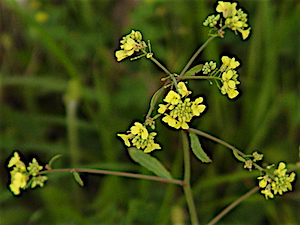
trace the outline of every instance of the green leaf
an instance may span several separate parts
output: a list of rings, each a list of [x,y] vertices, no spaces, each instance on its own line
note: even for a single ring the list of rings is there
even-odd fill
[[[165,168],[161,163],[161,162],[156,159],[157,158],[150,156],[152,155],[147,154],[142,151],[135,148],[130,148],[128,149],[130,157],[136,162],[140,164],[140,165],[144,167],[158,176],[161,177],[172,179],[172,177],[170,173]]]
[[[80,186],[84,186],[84,184],[78,172],[74,171],[74,173],[72,170],[71,174],[72,173],[75,180]]]
[[[232,149],[234,155],[239,161],[243,162],[247,161],[242,157],[240,156],[236,150]]]
[[[200,65],[197,65],[192,68],[186,72],[183,76],[194,76],[195,74],[200,72],[203,66],[203,64],[198,64]]]
[[[193,152],[196,156],[198,159],[204,163],[208,163],[212,162],[212,161],[204,151],[196,134],[191,132],[189,132],[190,139],[191,143],[191,148]]]

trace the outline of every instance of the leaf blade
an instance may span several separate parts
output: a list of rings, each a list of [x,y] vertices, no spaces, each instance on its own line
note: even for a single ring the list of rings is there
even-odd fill
[[[154,157],[150,156],[152,155],[147,154],[142,151],[135,148],[130,148],[128,149],[130,157],[136,162],[140,164],[140,165],[144,167],[158,176],[161,177],[172,179],[172,177],[171,175],[161,163],[159,160]]]
[[[208,163],[212,162],[212,161],[204,151],[198,138],[196,134],[192,132],[189,132],[189,135],[191,143],[191,148],[196,157],[203,163]]]
[[[201,70],[203,66],[203,64],[198,64],[200,65],[197,65],[188,70],[183,76],[193,76],[201,71]]]
[[[84,185],[83,181],[80,176],[78,172],[74,171],[70,172],[72,173],[75,180],[79,185],[83,187]]]

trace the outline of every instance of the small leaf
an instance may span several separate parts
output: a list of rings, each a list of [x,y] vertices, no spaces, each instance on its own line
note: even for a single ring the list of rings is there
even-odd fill
[[[212,161],[204,151],[196,134],[191,132],[189,132],[190,139],[191,143],[191,148],[193,152],[199,160],[200,160],[204,163],[207,163],[212,162]]]
[[[240,156],[236,150],[232,149],[233,153],[236,158],[237,159],[242,162],[243,162],[247,161],[241,156]]]
[[[192,68],[186,72],[183,76],[194,76],[195,74],[200,72],[203,66],[203,64],[198,64],[200,65],[197,65]]]
[[[74,171],[70,172],[73,174],[75,180],[80,186],[84,186],[84,184],[78,172]]]
[[[128,149],[130,157],[136,162],[140,164],[140,165],[144,167],[158,176],[161,177],[172,179],[171,175],[161,163],[161,162],[156,159],[157,158],[150,156],[152,155],[147,154],[142,151],[135,148],[130,148]]]

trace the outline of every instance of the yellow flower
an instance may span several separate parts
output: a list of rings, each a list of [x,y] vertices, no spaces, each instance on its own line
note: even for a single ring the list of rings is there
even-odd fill
[[[164,99],[164,101],[173,105],[177,105],[180,101],[181,98],[179,94],[172,90],[171,90]]]
[[[218,5],[216,9],[217,12],[223,13],[223,17],[225,18],[234,16],[235,14],[236,16],[237,11],[236,9],[237,3],[233,3],[220,1],[219,0]]]
[[[163,114],[167,109],[167,105],[161,104],[159,104],[159,106],[158,113]]]
[[[126,146],[130,147],[131,145],[129,140],[131,137],[131,135],[121,134],[117,134],[117,136],[121,137],[123,140]]]
[[[19,164],[21,162],[20,159],[18,152],[14,152],[14,156],[10,159],[8,166],[9,168]]]
[[[201,112],[202,113],[205,109],[207,107],[203,104],[199,104],[203,102],[203,98],[201,97],[198,98],[192,103],[191,108],[194,116],[199,116]]]
[[[148,135],[149,134],[147,129],[140,123],[139,122],[135,122],[134,125],[135,126],[132,126],[130,130],[131,130],[131,133],[142,137],[142,139],[147,139]]]
[[[154,138],[157,134],[154,132],[149,133],[146,127],[142,124],[138,122],[135,122],[133,126],[130,129],[129,134],[117,134],[117,136],[121,137],[123,140],[126,146],[130,147],[131,145],[134,146],[138,149],[144,149],[144,152],[148,153],[156,149],[161,149],[160,145],[156,143],[154,143]]]
[[[223,86],[221,88],[221,93],[223,94],[227,94],[229,98],[233,99],[234,98],[240,93],[236,90],[236,84],[240,83],[236,80],[235,73],[234,74],[233,70],[228,70],[228,71],[223,73],[222,76],[222,80]]]
[[[115,55],[117,59],[117,61],[120,61],[124,59],[129,56],[131,56],[134,52],[135,51],[129,52],[131,51],[119,50],[115,52]]]
[[[264,194],[266,199],[268,199],[268,197],[271,198],[275,197],[274,196],[270,189],[268,188],[265,189],[260,192],[263,194]]]
[[[148,153],[153,151],[157,149],[161,149],[160,145],[156,143],[152,142],[148,144],[144,151],[146,153]]]
[[[250,30],[251,28],[246,29],[248,30],[239,29],[240,28],[236,29],[242,34],[243,41],[244,40],[249,36],[250,32]]]
[[[120,61],[124,59],[129,56],[133,55],[135,51],[137,52],[147,47],[147,45],[142,40],[142,34],[138,31],[136,31],[132,30],[131,33],[123,37],[121,41],[120,40],[121,46],[119,47],[123,50],[119,50],[115,52],[115,55],[117,59],[117,61]]]
[[[183,120],[179,120],[174,127],[174,128],[179,129],[181,128],[186,130],[190,127],[189,126],[186,122],[186,121]]]
[[[120,47],[126,51],[131,51],[133,52],[135,47],[137,43],[132,38],[128,38],[127,37],[126,42]]]
[[[203,98],[200,97],[193,101],[189,98],[184,98],[192,93],[187,88],[184,82],[179,82],[177,87],[179,94],[172,90],[170,90],[166,96],[163,101],[167,102],[169,104],[159,104],[158,113],[164,114],[162,121],[166,123],[170,126],[176,129],[189,129],[188,121],[189,123],[194,116],[198,116],[204,111],[206,106],[203,104],[199,104],[203,102]]]
[[[180,96],[185,97],[192,93],[190,90],[189,92],[186,86],[183,82],[179,82],[177,86],[178,88],[178,92],[182,95]]]
[[[26,168],[24,163],[20,160],[20,156],[19,156],[18,152],[14,152],[14,156],[10,159],[8,166],[9,168],[15,166],[17,167],[19,171],[24,171],[22,172],[26,171]]]
[[[271,179],[267,176],[269,175],[264,175],[266,176],[258,177],[259,180],[260,178],[259,185],[261,188],[265,188],[270,180]]]
[[[29,177],[25,174],[20,172],[13,172],[12,170],[11,175],[11,182],[10,186],[9,186],[12,192],[16,195],[20,194],[20,189],[22,188],[23,190],[26,186],[26,182],[28,178]]]
[[[170,115],[166,115],[162,118],[162,122],[163,121],[169,125],[169,126],[174,127],[177,125],[177,120],[171,116]]]
[[[225,68],[226,70],[230,69],[234,69],[238,67],[240,64],[237,60],[236,62],[234,57],[232,58],[227,57],[229,56],[224,56],[221,58],[222,64],[223,62],[222,68],[224,72]]]
[[[227,18],[225,21],[225,25],[226,24],[230,25],[230,27],[232,30],[236,30],[236,29],[244,27],[244,25],[245,23],[239,20],[240,19],[236,16],[235,16],[231,18]]]

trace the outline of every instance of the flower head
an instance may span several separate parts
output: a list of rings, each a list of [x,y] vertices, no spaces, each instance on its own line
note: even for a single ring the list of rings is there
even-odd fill
[[[25,174],[17,171],[11,171],[11,184],[9,186],[14,195],[19,195],[20,193],[20,189],[25,189],[27,183],[28,177],[29,176]]]
[[[248,24],[247,23],[248,19],[247,18],[248,14],[244,13],[242,9],[237,9],[237,3],[235,3],[219,1],[217,6],[216,9],[217,12],[222,13],[223,18],[225,19],[225,22],[226,28],[233,30],[237,35],[237,31],[241,33],[244,40],[248,37],[250,33],[250,29]],[[217,21],[219,21],[219,17],[217,17],[221,14],[216,15],[212,15],[207,18],[202,25],[211,27],[216,30],[214,31],[219,31],[219,27],[216,27]],[[222,19],[220,19],[220,24],[221,28],[223,26],[222,21]],[[219,36],[223,37],[222,33],[218,33],[218,37]]]
[[[120,50],[116,51],[115,55],[117,59],[117,61],[120,61],[134,54],[134,52],[137,52],[141,50],[141,49],[145,49],[147,46],[145,42],[143,41],[142,40],[142,34],[138,31],[136,31],[132,30],[131,33],[123,37],[121,41],[119,42],[121,43],[120,48],[123,50]]]
[[[127,147],[134,146],[138,149],[143,149],[145,153],[148,153],[156,149],[161,149],[160,145],[154,142],[154,138],[157,134],[154,132],[149,133],[146,127],[142,124],[138,122],[135,122],[133,126],[129,129],[131,130],[127,132],[129,134],[117,134],[117,136],[121,137]]]
[[[177,87],[179,94],[171,89],[166,96],[166,97],[162,100],[168,104],[159,104],[158,113],[163,114],[162,121],[168,124],[168,125],[177,129],[188,129],[189,127],[188,123],[194,116],[198,116],[205,110],[206,106],[200,103],[204,102],[202,97],[197,98],[195,101],[191,101],[191,99],[186,97],[191,93],[183,82],[179,82]]]
[[[43,167],[39,165],[36,159],[34,158],[27,168],[24,162],[22,162],[18,153],[19,152],[14,152],[14,156],[10,159],[8,166],[8,168],[13,168],[10,172],[11,178],[11,184],[9,185],[11,192],[15,195],[19,195],[21,191],[21,189],[26,189],[31,183],[31,188],[32,186],[33,188],[32,183],[34,180],[40,181],[36,184],[39,184],[41,187],[47,179],[47,177],[39,175],[38,174],[43,168]]]
[[[237,60],[236,62],[234,57],[232,58],[227,57],[229,56],[223,56],[221,59],[221,60],[223,64],[221,68],[222,71],[227,71],[225,70],[233,69],[237,68],[240,64]]]
[[[290,184],[294,181],[296,173],[292,172],[291,174],[287,174],[286,164],[282,162],[280,162],[278,166],[278,168],[273,171],[273,177],[266,175],[257,178],[260,179],[259,186],[265,189],[260,192],[265,195],[266,198],[273,198],[275,194],[280,194],[281,196],[284,192],[291,191],[292,189],[292,185]]]
[[[216,9],[217,12],[223,13],[223,17],[225,18],[234,16],[235,14],[236,16],[237,11],[236,9],[237,3],[233,3],[220,1],[219,0],[218,5]]]
[[[234,98],[240,93],[236,90],[236,85],[239,84],[239,81],[237,81],[237,76],[236,71],[230,70],[226,71],[228,72],[223,72],[222,77],[222,81],[223,85],[221,88],[221,93],[223,94],[227,94],[229,98],[233,99]]]

